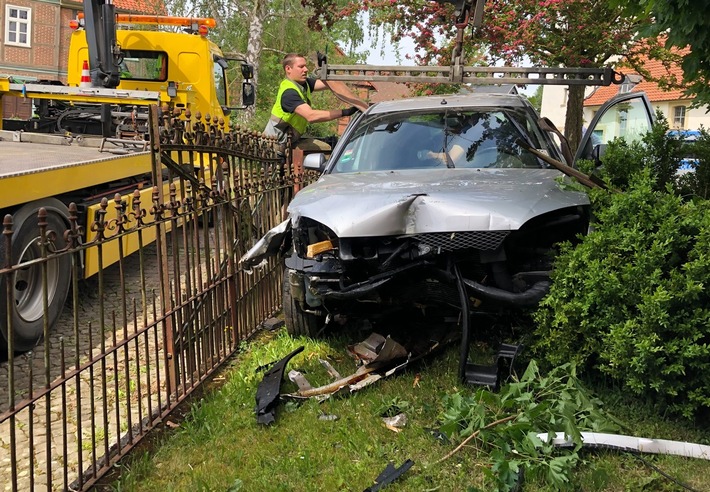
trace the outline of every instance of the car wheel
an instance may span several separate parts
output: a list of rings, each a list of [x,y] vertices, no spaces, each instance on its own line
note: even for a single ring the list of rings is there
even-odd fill
[[[69,255],[62,255],[46,262],[47,288],[47,311],[44,310],[43,268],[41,263],[32,264],[14,271],[10,278],[11,299],[14,305],[11,311],[13,334],[13,350],[18,351],[26,351],[32,349],[41,339],[44,333],[44,318],[46,314],[50,329],[61,313],[71,284],[71,261]],[[55,232],[54,240],[50,244],[50,250],[62,250],[66,245],[63,234],[67,227],[62,217],[62,203],[52,199],[48,199],[26,205],[13,215],[14,230],[12,237],[12,257],[15,264],[31,262],[41,257],[37,213],[42,206],[47,210],[47,230]],[[4,275],[0,284],[0,326],[2,333],[0,344],[6,345],[8,338],[7,314],[6,301],[8,293],[6,280]],[[0,248],[0,256],[5,259],[4,243]]]
[[[289,271],[287,268],[284,272],[282,286],[282,302],[285,325],[288,333],[293,336],[302,336],[316,337],[324,323],[323,317],[310,313],[304,312],[299,302],[294,299],[292,295],[289,278]]]

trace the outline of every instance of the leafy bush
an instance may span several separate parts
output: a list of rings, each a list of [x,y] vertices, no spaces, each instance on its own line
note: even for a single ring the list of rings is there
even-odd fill
[[[634,176],[644,169],[648,170],[652,177],[654,190],[663,191],[670,185],[676,194],[686,197],[710,198],[710,133],[704,129],[700,128],[700,137],[694,142],[685,142],[680,134],[670,134],[668,123],[662,112],[658,111],[656,115],[656,121],[651,130],[638,142],[628,143],[622,139],[616,139],[610,142],[602,158],[603,166],[601,170],[603,178],[616,189],[626,190]],[[682,175],[677,172],[684,158],[692,162],[693,171]]]
[[[471,397],[457,393],[445,396],[441,429],[447,436],[463,438],[466,443],[475,439],[477,445],[490,452],[491,468],[482,468],[486,481],[486,490],[508,491],[518,490],[523,478],[533,482],[545,482],[557,490],[576,490],[572,472],[580,460],[578,452],[582,445],[581,431],[618,432],[619,426],[602,411],[602,402],[590,395],[577,378],[575,364],[564,364],[544,374],[539,370],[536,361],[531,361],[521,379],[504,385],[498,394],[480,387]],[[564,432],[575,446],[565,449],[554,448],[551,438],[558,432]],[[547,439],[539,438],[540,433],[547,433]]]
[[[703,128],[700,128],[700,135],[696,141],[691,143],[686,143],[683,151],[693,162],[693,172],[689,172],[680,177],[679,184],[682,193],[689,194],[705,199],[710,199],[710,132]]]
[[[621,382],[634,393],[658,396],[674,410],[688,417],[702,408],[710,409],[710,292],[707,287],[710,276],[710,202],[703,200],[685,202],[670,190],[660,192],[649,168],[629,178],[629,189],[624,193],[592,193],[597,220],[594,230],[578,246],[564,245],[557,260],[550,293],[542,302],[535,316],[538,326],[533,349],[554,365],[574,360],[582,367],[593,368]]]

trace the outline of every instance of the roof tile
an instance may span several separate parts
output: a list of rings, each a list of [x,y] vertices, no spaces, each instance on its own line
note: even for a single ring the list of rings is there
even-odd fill
[[[160,0],[115,0],[114,4],[117,9],[138,13],[149,14],[166,14],[166,9],[164,1]]]
[[[663,90],[657,83],[649,81],[643,80],[634,86],[631,92],[645,92],[651,102],[670,101],[684,99],[684,90],[680,89]],[[604,87],[600,87],[584,100],[584,106],[600,106],[618,93],[621,86],[613,85]],[[654,79],[666,74],[670,74],[675,75],[678,79],[682,79],[683,73],[681,67],[674,65],[667,70],[661,61],[645,59],[645,67]],[[624,75],[638,74],[635,72],[629,72]]]

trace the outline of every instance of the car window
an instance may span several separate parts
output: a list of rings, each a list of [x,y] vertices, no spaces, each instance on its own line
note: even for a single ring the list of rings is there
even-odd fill
[[[520,139],[539,149],[543,140],[533,119],[522,111],[490,109],[473,111],[439,110],[431,112],[403,112],[367,115],[360,120],[340,152],[331,171],[336,173],[412,169],[474,168],[543,168],[538,159],[520,145]]]
[[[613,107],[604,114],[595,126],[592,139],[595,140],[594,144],[607,144],[615,138],[624,138],[628,143],[633,142],[640,141],[649,129],[649,118],[642,99],[634,99],[622,102]]]

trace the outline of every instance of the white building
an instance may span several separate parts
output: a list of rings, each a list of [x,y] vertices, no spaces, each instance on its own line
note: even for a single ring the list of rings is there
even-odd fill
[[[620,85],[612,85],[605,87],[591,87],[586,90],[583,115],[583,126],[589,124],[596,113],[604,103],[619,93],[632,92],[645,92],[655,110],[660,109],[666,117],[671,128],[695,130],[701,127],[710,128],[710,115],[707,106],[691,109],[692,99],[683,96],[683,90],[662,90],[657,83],[646,81],[639,75],[633,72],[626,72],[622,71],[626,76],[625,82]],[[544,86],[542,99],[541,114],[551,119],[560,131],[564,132],[568,88],[564,86]],[[667,73],[660,61],[647,60],[645,67],[654,78],[659,77]],[[682,74],[680,67],[673,67],[670,71],[680,78]]]

